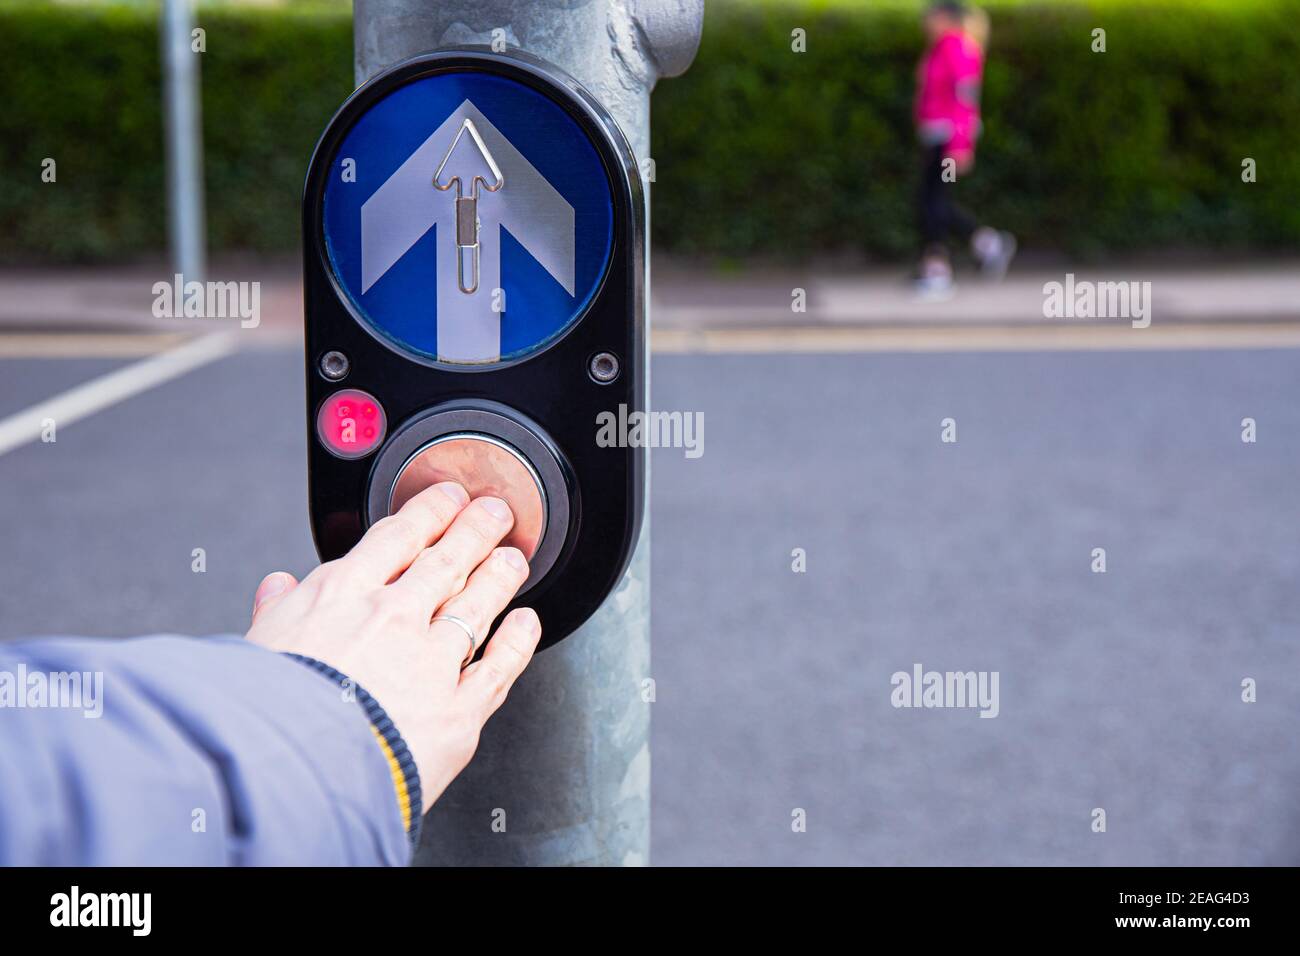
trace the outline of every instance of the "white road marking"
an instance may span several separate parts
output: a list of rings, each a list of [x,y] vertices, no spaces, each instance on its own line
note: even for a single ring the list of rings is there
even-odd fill
[[[0,455],[40,438],[44,420],[52,419],[60,428],[233,353],[236,349],[234,332],[221,332],[207,335],[86,382],[48,400],[41,402],[0,421]]]

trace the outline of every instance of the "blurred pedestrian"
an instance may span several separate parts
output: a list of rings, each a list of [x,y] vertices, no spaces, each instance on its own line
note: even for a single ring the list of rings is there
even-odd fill
[[[967,244],[985,275],[999,280],[1006,272],[1017,245],[1012,234],[982,224],[951,198],[957,179],[973,169],[976,142],[981,127],[979,102],[989,24],[987,15],[956,0],[940,0],[929,7],[923,20],[928,46],[919,65],[914,117],[923,155],[922,176],[918,197],[922,252],[916,287],[922,295],[941,297],[950,293],[953,275],[948,241],[955,238]]]

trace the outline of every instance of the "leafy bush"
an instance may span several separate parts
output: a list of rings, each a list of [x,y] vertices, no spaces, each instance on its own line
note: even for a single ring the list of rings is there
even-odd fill
[[[988,3],[992,26],[983,100],[985,127],[974,176],[957,186],[974,210],[1035,244],[1084,252],[1170,245],[1300,247],[1300,153],[1294,142],[1300,123],[1300,3],[1196,0],[1115,3]],[[661,84],[654,100],[655,222],[659,245],[684,252],[794,254],[847,247],[893,257],[915,246],[913,201],[917,160],[910,115],[915,69],[922,42],[915,5],[788,2],[714,2],[705,5],[707,21],[698,61],[685,78]],[[807,31],[807,53],[791,53],[791,29]],[[1093,28],[1106,30],[1106,53],[1092,53]],[[1258,181],[1242,182],[1242,161],[1256,159]]]
[[[1085,253],[1175,245],[1300,248],[1300,0],[1167,0],[1042,3],[997,1],[987,4],[993,25],[984,95],[985,128],[975,175],[957,187],[982,216],[1014,230],[1031,243]],[[912,250],[916,161],[909,109],[921,41],[916,2],[865,4],[839,0],[709,0],[701,54],[687,76],[662,83],[653,97],[654,237],[661,248],[691,254],[805,256],[846,247],[889,258]],[[166,247],[165,186],[157,13],[149,6],[0,4],[0,165],[0,261],[114,260]],[[296,244],[302,180],[315,138],[352,87],[351,20],[345,7],[204,7],[207,50],[201,58],[209,237],[213,249],[292,250]],[[58,184],[41,183],[41,162],[57,159]],[[807,32],[807,53],[791,52],[791,30]],[[1093,28],[1106,29],[1107,52],[1091,52]],[[1245,157],[1257,161],[1258,182],[1241,181]]]
[[[0,6],[0,86],[6,106],[0,113],[0,157],[5,182],[0,192],[0,260],[116,260],[167,247],[166,188],[158,14],[151,6],[94,5],[74,7],[41,5]],[[352,30],[349,10],[228,7],[203,8],[198,21],[207,35],[201,60],[204,157],[209,240],[213,249],[292,250],[298,241],[301,192],[310,152],[324,126],[352,89]],[[57,161],[57,184],[41,182],[41,163],[46,156]]]

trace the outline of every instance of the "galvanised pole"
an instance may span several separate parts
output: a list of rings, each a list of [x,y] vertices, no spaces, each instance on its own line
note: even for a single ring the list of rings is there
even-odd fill
[[[415,862],[426,865],[640,865],[649,862],[650,708],[645,688],[650,676],[649,520],[625,577],[594,617],[582,629],[538,656],[484,732],[474,762],[446,792],[425,820],[423,842]],[[410,56],[448,47],[486,44],[499,50],[521,49],[544,59],[575,77],[615,117],[641,165],[643,178],[648,164],[650,94],[658,78],[683,73],[694,58],[702,30],[703,0],[356,0],[354,9],[356,78],[359,83]]]

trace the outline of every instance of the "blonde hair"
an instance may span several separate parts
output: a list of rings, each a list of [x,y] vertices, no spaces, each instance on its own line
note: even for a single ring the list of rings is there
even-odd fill
[[[986,48],[990,30],[990,20],[988,15],[984,10],[971,6],[962,18],[962,30],[982,51]]]

